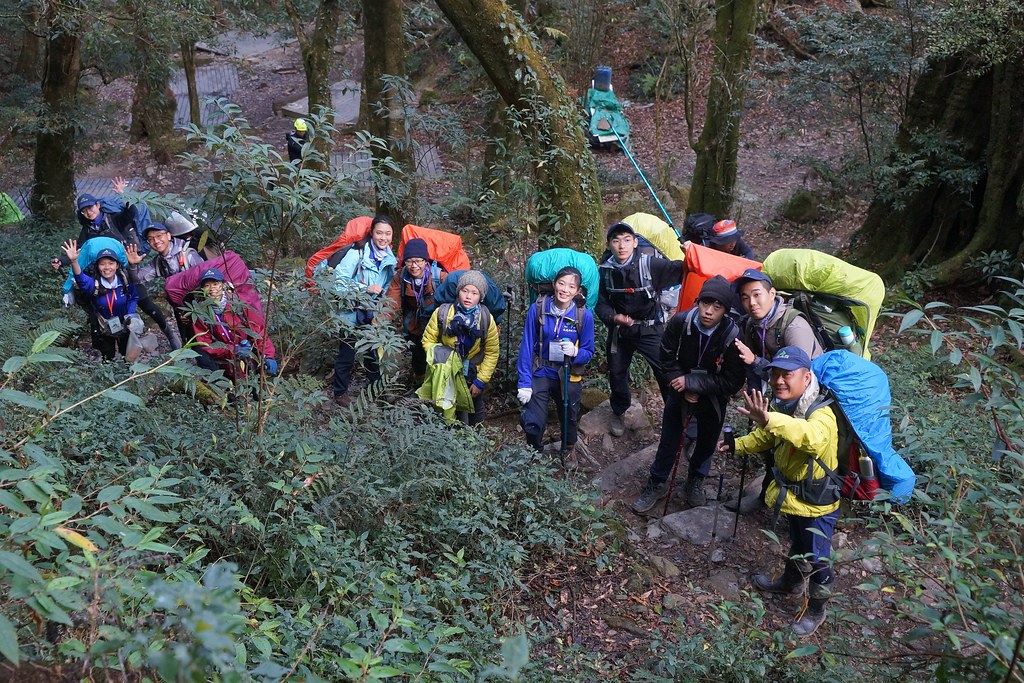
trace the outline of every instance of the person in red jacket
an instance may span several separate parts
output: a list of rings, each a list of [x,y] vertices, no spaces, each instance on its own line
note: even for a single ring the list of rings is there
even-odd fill
[[[228,377],[236,380],[242,377],[258,363],[263,363],[268,374],[275,375],[278,369],[273,343],[266,335],[265,319],[260,311],[248,305],[236,296],[220,270],[216,268],[209,268],[203,273],[200,283],[205,295],[212,304],[211,317],[204,320],[201,316],[194,321],[196,340],[207,354]]]

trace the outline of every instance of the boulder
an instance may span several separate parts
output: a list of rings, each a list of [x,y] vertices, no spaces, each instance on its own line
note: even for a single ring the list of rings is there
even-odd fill
[[[740,598],[739,577],[733,570],[723,569],[712,573],[707,582],[714,590],[725,598],[731,600],[736,600]]]
[[[715,519],[715,511],[717,503],[670,514],[661,519],[660,523],[667,532],[689,543],[697,545],[705,545],[710,543]],[[723,507],[718,513],[716,537],[720,540],[732,537],[735,514]]]
[[[581,409],[584,414],[592,410],[608,400],[609,394],[593,387],[585,387],[582,392],[581,401]]]
[[[623,493],[627,488],[636,489],[636,495],[639,495],[638,482],[646,481],[648,471],[657,451],[657,443],[652,445],[626,458],[612,463],[607,467],[594,479],[594,483],[599,484],[602,490],[602,494]]]
[[[578,427],[580,432],[586,436],[598,436],[609,433],[611,418],[613,414],[609,401],[605,400],[585,414],[579,420]],[[623,416],[626,428],[636,431],[644,430],[650,428],[650,421],[643,409],[638,403],[633,403]]]
[[[666,558],[658,556],[651,556],[649,559],[650,566],[660,575],[665,578],[674,578],[679,576],[681,572],[677,566],[670,560]]]
[[[819,219],[821,215],[821,204],[819,199],[811,190],[802,189],[795,192],[787,202],[783,210],[783,217],[790,221],[799,224],[811,223]]]

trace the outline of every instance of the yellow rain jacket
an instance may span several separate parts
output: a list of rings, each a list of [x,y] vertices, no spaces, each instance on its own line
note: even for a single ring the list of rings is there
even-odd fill
[[[835,415],[829,405],[815,409],[807,419],[793,417],[779,412],[770,412],[767,425],[737,439],[735,449],[737,455],[748,455],[774,449],[776,467],[789,482],[798,483],[806,477],[808,464],[812,456],[816,457],[832,470],[837,470],[838,429]],[[829,505],[817,506],[806,503],[790,491],[783,501],[781,513],[804,517],[820,517],[839,508],[839,501]],[[779,485],[772,479],[766,493],[766,505],[773,509],[780,491]],[[813,478],[825,477],[825,472],[815,463]]]
[[[493,316],[489,316],[489,326],[487,332],[475,341],[469,352],[468,360],[477,368],[477,379],[484,383],[489,382],[497,365],[499,357],[499,335]],[[433,313],[424,331],[422,342],[429,363],[435,358],[434,348],[440,344],[455,349],[457,337],[443,334],[456,311],[456,304],[440,306]],[[447,307],[447,314],[444,321],[438,321],[439,313]],[[478,324],[483,316],[478,316]]]

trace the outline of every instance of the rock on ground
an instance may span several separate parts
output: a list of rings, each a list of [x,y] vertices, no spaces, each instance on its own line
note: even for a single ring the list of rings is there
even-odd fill
[[[667,532],[687,542],[697,545],[705,545],[711,542],[713,527],[715,523],[715,511],[717,504],[703,506],[670,514],[661,519],[660,523]],[[720,540],[732,537],[735,514],[722,507],[718,513],[716,537]]]
[[[708,583],[714,590],[727,599],[734,600],[740,598],[739,578],[735,571],[726,569],[714,571],[709,578]]]
[[[651,556],[649,559],[650,566],[660,575],[665,578],[674,578],[679,576],[681,572],[677,566],[669,559],[659,556]]]
[[[581,417],[578,424],[579,431],[587,437],[601,436],[610,432],[610,421],[613,414],[609,401],[606,400]],[[650,426],[650,421],[640,405],[634,402],[624,415],[624,421],[627,429],[635,431],[647,430]]]
[[[594,479],[594,483],[599,484],[604,498],[614,494],[622,495],[626,489],[635,486],[637,472],[642,472],[645,478],[658,448],[656,443],[626,458],[612,463],[607,467]],[[639,489],[635,493],[639,495]]]

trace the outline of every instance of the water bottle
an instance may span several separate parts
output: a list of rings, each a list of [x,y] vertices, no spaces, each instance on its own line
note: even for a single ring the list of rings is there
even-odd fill
[[[860,473],[860,477],[862,481],[873,481],[876,477],[874,463],[872,459],[862,452],[859,457],[858,461]]]
[[[723,429],[723,440],[730,454],[735,453],[735,440],[736,440],[734,428],[730,426],[725,426]]]
[[[862,356],[862,348],[854,331],[848,325],[838,328],[837,333],[842,344],[851,352],[859,356]]]

